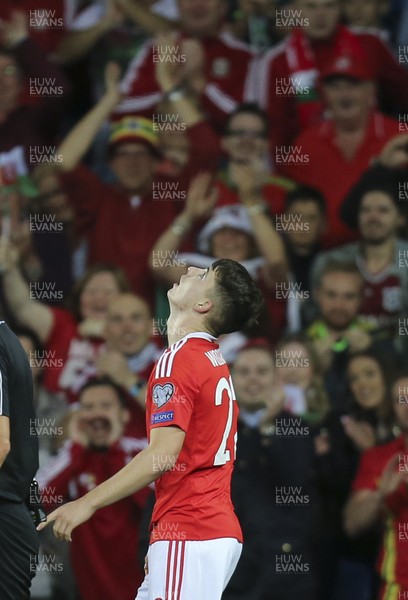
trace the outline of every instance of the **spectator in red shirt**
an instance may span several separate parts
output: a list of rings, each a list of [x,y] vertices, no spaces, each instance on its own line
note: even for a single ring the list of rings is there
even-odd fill
[[[103,481],[116,473],[147,446],[147,438],[124,437],[124,427],[130,415],[125,408],[126,401],[120,388],[108,379],[98,379],[89,382],[80,392],[80,410],[72,415],[69,426],[69,439],[54,459],[39,470],[37,477],[42,494],[43,505],[49,513],[60,502],[80,498]],[[142,572],[137,556],[137,548],[135,542],[138,538],[142,510],[149,494],[149,489],[145,488],[121,501],[120,506],[107,507],[87,523],[74,538],[70,548],[73,571],[83,600],[111,600],[116,597],[125,600],[133,600],[137,587],[142,582]]]
[[[287,192],[295,187],[294,183],[283,177],[273,174],[268,163],[268,116],[256,104],[246,103],[238,106],[227,118],[222,143],[222,148],[226,155],[227,160],[225,166],[217,175],[215,182],[218,193],[217,206],[228,204],[239,203],[239,195],[243,177],[243,166],[252,170],[255,183],[254,194],[258,195],[267,205],[272,214],[281,214],[284,210],[284,200]]]
[[[240,103],[253,97],[253,54],[249,47],[235,39],[230,35],[221,31],[222,22],[225,17],[228,6],[227,0],[208,0],[197,3],[190,0],[179,0],[178,4],[180,15],[180,31],[172,38],[172,63],[179,65],[179,82],[172,92],[192,94],[211,121],[219,130],[223,129],[225,117]],[[155,66],[160,60],[160,44],[150,39],[129,66],[123,81],[123,90],[126,97],[116,110],[120,113],[142,114],[147,117],[151,117],[163,96],[155,76]]]
[[[408,375],[405,371],[395,379],[392,391],[395,414],[401,434],[397,439],[389,443],[371,448],[362,455],[358,471],[353,484],[353,492],[344,511],[344,529],[349,536],[355,537],[369,529],[382,520],[384,524],[383,544],[378,560],[377,569],[382,581],[382,586],[377,600],[385,600],[392,597],[402,599],[408,596],[408,565],[407,542],[408,497]]]
[[[340,0],[296,0],[294,9],[286,11],[292,14],[292,21],[300,19],[300,27],[295,29],[283,42],[269,51],[264,57],[259,74],[260,102],[268,113],[271,125],[271,140],[273,146],[288,144],[306,127],[315,123],[323,114],[324,109],[318,84],[319,75],[331,63],[345,54],[358,54],[368,60],[374,79],[378,85],[380,104],[382,108],[392,111],[405,109],[408,103],[408,72],[393,56],[377,31],[370,29],[362,29],[354,30],[340,25]],[[283,25],[285,20],[283,16],[281,20]]]
[[[344,55],[332,63],[322,75],[322,87],[331,119],[322,121],[309,127],[296,138],[293,146],[276,148],[275,158],[277,165],[286,175],[303,184],[315,187],[321,191],[327,199],[328,217],[328,228],[322,240],[323,247],[332,247],[355,239],[355,234],[340,220],[339,209],[343,199],[369,165],[372,158],[377,155],[385,144],[398,133],[398,122],[374,110],[375,100],[375,88],[370,69],[354,55]]]

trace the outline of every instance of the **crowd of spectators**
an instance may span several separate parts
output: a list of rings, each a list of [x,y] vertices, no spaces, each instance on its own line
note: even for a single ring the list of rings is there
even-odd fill
[[[1,0],[0,13],[0,317],[11,325],[27,351],[34,380],[37,417],[33,425],[40,439],[40,469],[37,475],[46,513],[67,500],[77,498],[116,472],[147,444],[144,411],[146,383],[154,363],[166,345],[167,291],[190,266],[207,267],[219,257],[240,261],[258,284],[265,300],[260,320],[252,329],[222,336],[218,343],[230,367],[240,412],[236,467],[232,482],[233,498],[245,538],[243,555],[224,595],[225,600],[401,600],[408,597],[408,5],[402,0]],[[69,549],[44,530],[32,595],[34,600],[133,600],[142,575],[155,490],[149,488],[102,511],[76,532]]]

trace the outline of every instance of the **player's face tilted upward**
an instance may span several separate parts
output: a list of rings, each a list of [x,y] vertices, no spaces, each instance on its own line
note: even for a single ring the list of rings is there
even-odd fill
[[[168,297],[171,307],[174,306],[180,309],[195,309],[204,306],[208,303],[207,310],[212,304],[211,291],[215,285],[215,272],[210,268],[205,269],[193,267],[189,267],[187,273],[180,278],[179,284],[175,283],[172,288],[168,291]]]

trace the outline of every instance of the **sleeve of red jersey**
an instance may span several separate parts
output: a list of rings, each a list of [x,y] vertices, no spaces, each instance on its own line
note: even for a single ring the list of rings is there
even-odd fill
[[[159,59],[154,51],[153,41],[148,41],[139,51],[135,58],[130,63],[125,73],[121,83],[121,88],[124,98],[115,109],[112,117],[116,120],[122,116],[131,114],[151,118],[155,108],[162,97],[162,93],[156,80],[155,73],[155,61]]]
[[[195,402],[199,392],[199,388],[193,367],[185,353],[173,351],[162,356],[155,368],[151,391],[151,403],[152,407],[149,426],[150,429],[167,426],[176,426],[187,432],[194,408]]]
[[[244,102],[255,100],[255,91],[257,71],[257,63],[256,59],[250,52],[242,51],[241,55],[237,54],[236,58],[239,62],[240,66],[239,70],[235,69],[235,65],[231,65],[229,74],[220,81],[214,76],[208,75],[207,82],[201,94],[201,100],[202,106],[212,118],[213,121],[222,131],[225,126],[225,120],[226,116],[235,110],[238,105]]]
[[[376,490],[378,486],[378,481],[381,474],[375,468],[377,462],[371,450],[368,450],[361,455],[358,470],[353,482],[352,487],[353,492],[356,492],[364,490]]]

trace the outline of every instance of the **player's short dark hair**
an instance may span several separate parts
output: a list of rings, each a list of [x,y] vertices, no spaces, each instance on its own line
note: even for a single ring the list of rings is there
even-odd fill
[[[218,302],[214,312],[207,316],[207,325],[211,333],[216,336],[242,330],[255,324],[264,303],[261,293],[246,269],[239,263],[230,259],[219,259],[210,266],[215,273],[215,292]]]
[[[243,114],[250,114],[260,119],[263,124],[264,129],[265,137],[267,137],[269,130],[269,121],[268,114],[263,110],[260,107],[257,103],[253,102],[247,102],[239,105],[233,112],[229,114],[225,122],[224,135],[228,136],[230,132],[230,128],[232,120],[238,115]]]
[[[292,205],[296,202],[313,202],[317,205],[318,209],[322,216],[326,216],[327,209],[326,200],[323,194],[317,189],[313,187],[307,186],[299,186],[292,190],[288,193],[285,199],[285,211],[289,210]]]
[[[110,378],[106,376],[102,376],[98,377],[94,377],[87,381],[81,388],[78,396],[80,400],[84,393],[88,390],[97,387],[103,387],[107,386],[114,390],[119,400],[122,407],[127,409],[128,405],[128,399],[125,392],[121,386],[120,386]]]

